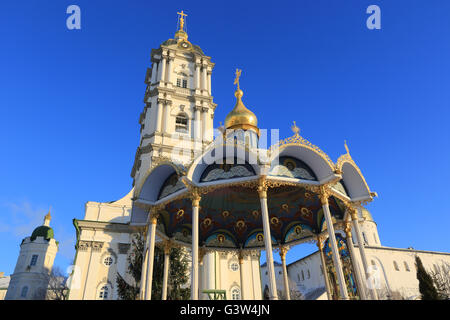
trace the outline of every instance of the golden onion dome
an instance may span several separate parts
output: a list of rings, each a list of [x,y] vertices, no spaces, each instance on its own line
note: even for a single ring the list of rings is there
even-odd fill
[[[238,76],[236,81],[238,85],[237,89],[235,92],[235,96],[237,99],[236,103],[232,111],[226,116],[225,121],[225,129],[231,129],[236,130],[238,129],[247,130],[251,129],[255,131],[259,134],[259,130],[257,124],[257,117],[253,112],[246,108],[242,101],[243,91],[239,89]]]

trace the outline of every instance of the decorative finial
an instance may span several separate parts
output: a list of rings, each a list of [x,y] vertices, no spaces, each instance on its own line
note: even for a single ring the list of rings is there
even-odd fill
[[[240,91],[239,79],[241,75],[242,70],[238,69],[236,69],[236,76],[234,82],[235,85],[237,85],[237,90],[236,88],[235,94],[236,98],[240,99],[243,95],[243,91],[241,89]]]
[[[183,10],[181,12],[177,12],[177,13],[179,16],[180,25],[180,29],[178,30],[183,31],[184,31],[184,17],[188,15],[186,14],[185,14]]]
[[[236,77],[234,81],[235,86],[237,83],[237,89],[239,90],[240,88],[239,83],[239,79],[241,75],[242,70],[238,69],[236,69]]]
[[[346,140],[344,140],[344,145],[348,155],[349,153],[350,155],[349,149],[347,145]]]
[[[300,128],[297,126],[295,121],[293,121],[293,125],[291,126],[291,130],[293,131],[296,136],[298,136],[300,131]]]
[[[51,218],[51,213],[50,215],[51,209],[51,205],[48,212],[45,216],[44,219],[44,224],[45,226],[49,226],[49,225]]]

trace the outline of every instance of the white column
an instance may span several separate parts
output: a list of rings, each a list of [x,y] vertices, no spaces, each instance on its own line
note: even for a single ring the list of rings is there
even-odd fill
[[[243,268],[244,264],[244,256],[242,252],[240,252],[239,255],[239,264],[240,278],[240,282],[241,300],[245,300],[244,291],[245,284],[244,283],[244,272]]]
[[[167,300],[167,288],[169,269],[169,265],[170,251],[170,247],[167,243],[164,248],[164,264],[163,279],[162,296],[162,300]]]
[[[163,57],[160,63],[159,81],[164,82],[165,80],[166,64],[166,57]]]
[[[164,107],[164,126],[163,131],[164,133],[168,133],[169,132],[169,128],[170,110],[170,104],[166,103]]]
[[[208,109],[206,108],[202,108],[202,139],[203,141],[207,141],[207,127],[206,125],[207,121],[206,121],[208,113]]]
[[[198,250],[199,234],[198,224],[199,216],[199,211],[200,195],[194,195],[192,199],[192,260],[191,283],[191,300],[198,300],[198,260],[199,254]]]
[[[152,212],[150,213],[149,240],[148,250],[149,250],[147,262],[146,278],[145,295],[145,300],[151,300],[152,288],[153,265],[154,259],[154,253],[155,241],[156,229],[157,219],[156,212],[152,207]]]
[[[353,225],[357,239],[358,245],[359,250],[364,269],[365,273],[365,279],[367,284],[369,284],[370,278],[370,272],[369,274],[367,259],[364,248],[364,244],[359,226],[358,219],[357,210],[356,208],[352,208],[351,212],[350,210]],[[374,300],[378,300],[378,296],[376,290],[372,288],[367,290],[369,291],[370,290],[372,297]]]
[[[330,243],[332,251],[333,260],[339,284],[340,292],[342,299],[348,300],[348,294],[347,290],[341,262],[339,253],[336,241],[334,228],[329,209],[328,202],[328,198],[329,194],[325,190],[320,196],[322,204],[323,211],[325,216]]]
[[[208,72],[207,75],[208,87],[208,91],[210,95],[212,94],[211,83],[211,73]]]
[[[206,269],[204,264],[204,267],[206,271],[206,282],[207,284],[205,286],[207,290],[210,290],[215,289],[215,280],[216,282],[215,275],[215,252],[208,252],[204,258],[205,260],[206,258]],[[206,295],[206,299],[208,299],[207,297]]]
[[[332,300],[333,299],[332,297],[330,285],[326,263],[324,254],[323,249],[323,243],[321,239],[319,238],[318,237],[317,244],[321,260],[322,267],[324,278],[327,295],[328,300]]]
[[[207,69],[206,65],[203,65],[202,72],[202,90],[207,90],[207,82],[206,71],[207,73],[206,69]]]
[[[140,290],[140,294],[139,296],[140,300],[144,300],[146,282],[147,268],[148,254],[148,250],[150,238],[149,237],[149,233],[147,230],[146,235],[147,233],[146,238],[144,249],[143,264],[141,273]]]
[[[151,84],[154,84],[156,81],[158,69],[158,64],[157,62],[153,62],[151,78]]]
[[[202,137],[201,132],[201,128],[200,111],[201,107],[196,106],[195,108],[194,106],[194,129],[195,127],[194,134],[194,139],[197,140],[201,140]]]
[[[170,84],[171,80],[172,71],[173,61],[174,59],[172,57],[168,57],[168,67],[167,78],[167,82],[169,82]]]
[[[346,223],[346,228],[345,228],[347,247],[348,247],[351,258],[352,263],[353,271],[355,275],[355,279],[357,286],[359,296],[361,300],[367,300],[366,291],[366,290],[364,286],[358,265],[358,261],[354,252],[354,247],[352,241],[351,227],[350,223]]]
[[[202,300],[207,300],[207,295],[203,293],[202,292],[207,289],[207,265],[206,258],[207,260],[206,253],[200,259],[200,264],[199,268],[201,276],[199,278],[200,282],[199,289],[199,299]]]
[[[200,71],[201,65],[199,64],[195,64],[195,88],[193,89],[200,89]]]
[[[266,254],[266,261],[268,270],[269,280],[269,292],[271,300],[278,300],[274,268],[272,248],[270,228],[268,212],[267,201],[267,190],[264,186],[260,186],[258,189],[260,199],[263,224],[264,238]]]
[[[288,250],[288,248],[284,246],[282,247],[280,247],[280,252],[279,252],[282,263],[283,274],[284,288],[286,299],[286,300],[290,300],[290,290],[289,286],[287,270],[286,263],[286,254]]]
[[[160,99],[159,99],[157,100],[156,113],[156,119],[155,132],[160,132],[161,130],[161,126],[163,109],[163,105],[166,102]]]

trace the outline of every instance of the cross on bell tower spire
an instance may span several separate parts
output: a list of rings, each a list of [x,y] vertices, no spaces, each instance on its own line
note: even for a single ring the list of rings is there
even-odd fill
[[[179,31],[185,31],[184,28],[185,19],[183,18],[187,16],[187,14],[185,14],[183,10],[181,12],[177,12],[177,13],[179,16]]]

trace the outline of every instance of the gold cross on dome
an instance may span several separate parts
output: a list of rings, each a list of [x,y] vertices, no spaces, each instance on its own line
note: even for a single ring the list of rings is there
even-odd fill
[[[180,30],[183,30],[184,24],[184,17],[188,15],[186,14],[185,14],[183,10],[181,12],[177,12],[178,15],[180,15],[179,20],[180,18]]]
[[[234,84],[237,84],[237,88],[240,89],[239,84],[239,78],[241,75],[242,70],[238,69],[236,69],[236,77],[234,81]]]

